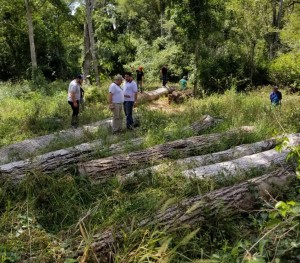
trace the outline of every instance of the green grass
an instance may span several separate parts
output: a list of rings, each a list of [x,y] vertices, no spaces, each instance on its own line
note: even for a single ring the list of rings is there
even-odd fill
[[[122,182],[114,178],[104,184],[94,184],[87,178],[78,175],[75,170],[47,175],[33,171],[29,172],[23,182],[17,185],[11,182],[2,180],[0,186],[0,262],[19,262],[20,258],[34,256],[33,262],[66,262],[67,257],[71,261],[71,245],[77,240],[83,240],[77,223],[82,219],[88,235],[100,232],[111,226],[118,226],[123,229],[124,240],[120,243],[115,262],[241,262],[246,249],[250,247],[265,230],[267,218],[262,219],[261,212],[255,212],[250,216],[242,214],[232,218],[213,218],[205,225],[175,229],[171,232],[159,227],[140,228],[136,226],[138,222],[177,203],[181,200],[244,181],[245,179],[261,175],[260,171],[254,170],[248,174],[242,174],[234,179],[220,176],[214,179],[198,180],[188,180],[182,176],[180,166],[172,166],[158,173],[147,173],[137,175]],[[249,143],[265,139],[278,134],[296,132],[300,130],[300,109],[298,96],[283,93],[283,106],[275,108],[271,107],[268,98],[270,88],[266,88],[248,93],[237,93],[233,90],[228,91],[223,95],[213,95],[200,99],[193,99],[180,106],[183,110],[179,114],[177,111],[149,110],[146,105],[140,106],[141,126],[134,131],[112,136],[107,130],[101,130],[95,134],[87,134],[79,140],[56,141],[38,153],[46,152],[79,144],[83,142],[99,139],[104,143],[104,150],[95,154],[98,158],[111,155],[108,147],[113,143],[125,143],[125,152],[143,149],[163,143],[196,135],[192,130],[186,128],[205,114],[222,119],[222,123],[204,132],[209,133],[222,132],[245,125],[255,126],[256,132],[227,139],[201,153],[220,151],[242,143]],[[27,83],[14,84],[0,83],[0,95],[2,102],[0,106],[0,145],[4,146],[15,142],[68,128],[70,119],[71,110],[66,101],[67,83],[58,82],[50,85],[47,92],[32,91]],[[112,115],[107,108],[107,91],[109,83],[105,83],[101,88],[93,87],[86,87],[86,107],[80,116],[82,125],[104,119]],[[282,194],[281,198],[297,198],[297,188],[289,190],[289,197]],[[130,139],[143,138],[143,144],[139,146],[130,145]],[[174,152],[174,156],[163,162],[179,158],[181,152]],[[274,247],[270,247],[275,255]]]

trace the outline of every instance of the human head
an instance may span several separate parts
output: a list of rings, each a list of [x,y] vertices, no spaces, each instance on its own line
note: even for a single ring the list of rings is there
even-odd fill
[[[132,75],[132,73],[130,72],[126,72],[125,75],[125,79],[127,82],[131,82],[133,80]]]
[[[144,69],[142,68],[144,67],[140,66],[139,65],[138,70],[142,71]]]
[[[183,76],[183,79],[187,80],[187,76]]]
[[[115,76],[114,77],[114,82],[119,85],[122,83],[123,79],[122,75],[118,74]]]
[[[274,85],[276,86],[273,86],[273,90],[274,92],[278,91],[279,87],[278,89],[278,86]]]
[[[84,77],[84,75],[82,74],[78,74],[76,78],[76,81],[81,84],[82,84]]]

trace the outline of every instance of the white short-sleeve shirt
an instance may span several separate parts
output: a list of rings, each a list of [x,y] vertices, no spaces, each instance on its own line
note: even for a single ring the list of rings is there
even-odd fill
[[[126,97],[125,96],[124,101],[135,101],[135,95],[138,91],[137,85],[135,81],[130,81],[132,82],[125,82],[124,87],[124,95],[128,95],[131,97]]]
[[[109,91],[112,95],[112,103],[123,103],[124,101],[124,93],[122,88],[116,84],[114,83],[112,83],[109,87]]]
[[[68,92],[68,101],[73,102],[71,95],[71,93],[74,93],[75,95],[75,100],[80,100],[80,85],[75,81],[77,80],[73,80],[69,85]]]

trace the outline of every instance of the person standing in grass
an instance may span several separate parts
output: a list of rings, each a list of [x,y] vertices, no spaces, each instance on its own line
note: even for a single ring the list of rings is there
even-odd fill
[[[124,94],[123,90],[121,86],[123,79],[124,78],[120,75],[116,75],[114,78],[114,82],[109,86],[109,108],[113,113],[113,118],[112,127],[113,133],[116,133],[122,131],[123,127],[123,112]]]
[[[137,79],[136,77],[137,83],[137,87],[140,92],[143,93],[143,81],[144,75],[143,68],[144,67],[140,66],[139,66],[137,71],[136,69],[136,73]]]
[[[187,76],[183,76],[183,77],[179,82],[179,87],[180,91],[186,90],[187,88]]]
[[[79,74],[75,79],[70,82],[68,89],[68,102],[72,109],[72,114],[71,125],[73,128],[77,128],[79,123],[78,117],[79,113],[79,108],[81,96],[81,87],[83,79],[83,75]]]
[[[282,93],[277,89],[279,89],[278,86],[274,86],[273,89],[272,93],[270,95],[270,100],[272,105],[275,106],[281,105],[282,95]]]
[[[125,75],[125,81],[126,81],[124,85],[124,110],[126,117],[126,125],[127,129],[133,129],[133,115],[132,117],[133,111],[133,107],[137,105],[137,94],[138,90],[136,82],[133,80],[132,73],[130,72],[126,72]]]
[[[168,65],[165,65],[161,68],[160,73],[160,74],[162,78],[162,86],[166,86],[167,82],[167,81]]]

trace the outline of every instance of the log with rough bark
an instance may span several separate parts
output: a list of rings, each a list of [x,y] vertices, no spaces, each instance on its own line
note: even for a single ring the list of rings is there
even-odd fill
[[[145,174],[149,173],[158,172],[164,173],[166,171],[172,171],[171,167],[188,167],[190,168],[195,167],[206,166],[211,164],[215,164],[221,162],[227,161],[249,155],[269,150],[275,147],[277,143],[275,137],[274,139],[270,139],[259,142],[237,146],[227,150],[219,152],[198,156],[195,156],[177,160],[173,162],[169,162],[154,166],[127,174],[125,177],[131,177],[137,174]]]
[[[295,176],[294,172],[290,167],[284,168],[282,167],[268,174],[228,187],[223,188],[201,195],[186,199],[178,204],[170,207],[149,218],[137,223],[137,227],[148,227],[154,225],[168,231],[180,227],[196,229],[200,225],[217,216],[219,219],[231,217],[246,212],[250,213],[264,202],[264,199],[276,194],[282,186],[286,186]],[[93,236],[93,241],[90,247],[100,262],[113,262],[113,253],[116,249],[116,243],[121,242],[123,237],[121,229],[112,228]],[[81,249],[77,252],[76,257],[80,256],[84,253]]]
[[[0,178],[10,178],[16,182],[24,177],[27,171],[40,172],[48,174],[55,171],[64,171],[68,169],[79,162],[90,160],[99,152],[104,150],[110,154],[110,155],[124,153],[128,145],[132,147],[137,147],[143,143],[143,138],[138,138],[120,143],[110,145],[109,147],[104,146],[101,140],[93,141],[95,142],[85,143],[64,149],[59,150],[36,156],[37,157],[32,158],[0,165]],[[201,120],[194,123],[190,128],[198,132],[213,126],[218,122],[206,114]]]
[[[137,102],[140,103],[144,103],[150,101],[159,99],[162,95],[168,94],[168,89],[164,87],[160,88],[159,88],[153,91],[146,91],[142,93],[138,93]]]
[[[173,101],[174,102],[178,104],[182,103],[187,99],[193,97],[193,93],[192,90],[180,91],[176,91],[176,90],[168,94],[168,102],[170,105]]]
[[[100,129],[107,128],[111,127],[112,119],[110,118],[89,125],[85,125],[76,129],[69,129],[55,133],[47,135],[37,137],[32,139],[28,139],[14,144],[3,147],[0,150],[0,165],[32,157],[37,154],[36,153],[41,151],[57,141],[66,141],[70,139],[78,139],[86,137],[86,133],[96,133]],[[138,95],[138,103],[144,103],[156,99],[168,92],[167,88],[158,88],[157,90],[146,92]]]
[[[196,155],[201,153],[208,152],[221,141],[225,139],[230,140],[234,140],[236,144],[239,137],[244,133],[253,131],[253,127],[249,128],[248,126],[239,129],[222,133],[205,135],[188,138],[183,140],[179,140],[156,146],[140,151],[133,152],[128,154],[118,155],[91,161],[79,164],[78,169],[80,174],[86,175],[95,181],[104,181],[115,175],[125,175],[130,169],[134,169],[143,165],[151,164],[159,161],[165,158],[179,158]]]
[[[66,141],[70,139],[78,139],[86,137],[86,133],[94,133],[98,131],[99,127],[109,127],[111,124],[111,119],[108,119],[101,121],[75,129],[70,129],[47,135],[37,137],[32,139],[28,139],[14,144],[3,147],[0,150],[0,164],[5,164],[11,162],[28,158],[45,148],[50,147],[48,146],[58,141]]]
[[[214,176],[221,175],[228,177],[231,176],[235,176],[239,174],[244,173],[253,169],[259,169],[262,171],[272,166],[282,166],[285,164],[287,157],[291,150],[290,147],[299,146],[300,142],[300,134],[295,134],[294,136],[290,136],[288,144],[283,148],[280,152],[274,149],[246,156],[229,161],[212,164],[191,169],[183,171],[183,175],[187,177],[194,178],[203,179]]]

